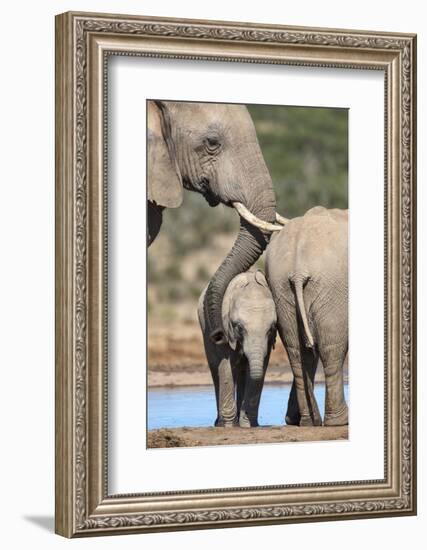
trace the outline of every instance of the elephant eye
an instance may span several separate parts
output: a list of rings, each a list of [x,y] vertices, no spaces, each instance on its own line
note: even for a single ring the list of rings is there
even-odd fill
[[[221,144],[219,138],[215,136],[210,136],[205,139],[205,143],[206,147],[209,152],[214,152],[218,150],[220,148]]]
[[[243,325],[239,322],[234,322],[233,325],[234,330],[236,334],[241,335],[242,335],[243,331]]]

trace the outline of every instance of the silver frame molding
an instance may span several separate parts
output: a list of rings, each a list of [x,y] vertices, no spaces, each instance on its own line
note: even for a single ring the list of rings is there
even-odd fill
[[[69,12],[56,17],[56,511],[56,533],[67,537],[208,528],[405,515],[416,514],[416,258],[416,189],[416,36],[409,34],[289,27],[229,22],[203,21]],[[385,76],[385,227],[386,335],[385,475],[384,479],[359,482],[311,484],[122,495],[109,495],[107,486],[106,303],[106,142],[107,60],[109,55],[131,55],[251,63],[292,64],[304,66],[382,70]]]

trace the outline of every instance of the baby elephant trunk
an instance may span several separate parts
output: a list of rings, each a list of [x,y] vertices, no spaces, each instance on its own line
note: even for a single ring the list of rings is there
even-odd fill
[[[239,423],[241,427],[254,427],[258,426],[258,413],[261,394],[263,386],[264,375],[265,353],[263,348],[259,348],[259,349],[248,354],[246,354],[248,361],[248,370],[246,377],[245,392],[239,419]]]
[[[262,381],[264,374],[264,365],[266,353],[265,345],[258,345],[246,353],[249,365],[249,377],[251,381],[258,382]]]
[[[261,381],[263,377],[264,371],[263,366],[263,362],[261,361],[253,361],[249,363],[249,367],[250,379],[254,381]]]

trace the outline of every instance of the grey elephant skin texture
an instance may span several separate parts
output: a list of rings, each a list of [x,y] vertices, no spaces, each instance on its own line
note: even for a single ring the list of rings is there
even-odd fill
[[[328,209],[316,207],[307,212],[303,217],[292,219],[281,232],[273,236],[267,250],[266,259],[266,275],[276,306],[278,321],[278,331],[288,354],[294,378],[287,409],[286,423],[304,426],[323,424],[313,391],[315,373],[320,356],[324,369],[326,390],[324,420],[324,425],[335,426],[348,424],[348,408],[344,398],[343,365],[348,349],[348,210]]]
[[[222,304],[222,321],[227,342],[221,345],[214,344],[209,337],[206,310],[206,288],[199,299],[198,312],[199,320],[203,336],[206,355],[214,384],[217,408],[217,416],[214,426],[227,427],[253,427],[258,426],[258,417],[259,405],[270,354],[276,338],[276,311],[273,298],[263,273],[259,271],[242,273],[233,278],[226,290]]]
[[[230,207],[235,203],[240,203],[261,222],[274,223],[276,214],[276,203],[271,178],[264,161],[250,114],[244,105],[163,101],[147,101],[148,139],[147,177],[148,197],[147,217],[148,246],[154,241],[161,227],[164,209],[180,207],[184,188],[202,194],[212,207],[221,203]],[[269,233],[261,230],[241,216],[239,231],[235,243],[213,276],[206,291],[207,316],[206,320],[211,340],[218,345],[227,342],[222,327],[221,308],[225,292],[230,282],[235,276],[248,270],[262,254],[269,240]]]

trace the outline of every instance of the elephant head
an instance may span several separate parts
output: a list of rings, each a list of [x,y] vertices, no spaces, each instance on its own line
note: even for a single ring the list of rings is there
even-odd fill
[[[148,201],[157,208],[176,207],[181,204],[183,188],[202,194],[211,206],[222,204],[236,208],[240,216],[240,228],[235,243],[212,278],[206,293],[205,305],[211,340],[217,344],[226,343],[221,317],[221,305],[227,286],[234,277],[250,268],[258,259],[267,245],[271,232],[282,228],[276,225],[276,203],[271,178],[265,163],[258,143],[254,126],[248,111],[244,105],[159,101],[148,101]]]
[[[275,304],[263,272],[258,269],[255,273],[250,272],[237,276],[229,286],[225,295],[222,313],[223,317],[223,322],[228,324],[226,331],[227,340],[230,347],[246,357],[248,364],[249,381],[258,382],[262,381],[271,350],[275,343],[277,318]]]

